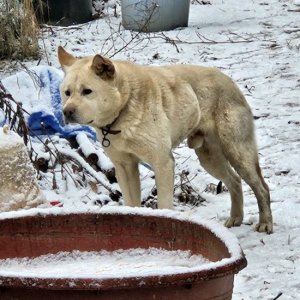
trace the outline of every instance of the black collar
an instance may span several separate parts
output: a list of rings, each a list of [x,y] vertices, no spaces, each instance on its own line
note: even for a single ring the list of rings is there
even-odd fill
[[[103,126],[105,127],[100,127],[103,136],[102,141],[102,146],[105,147],[109,147],[110,145],[110,141],[107,137],[108,134],[116,135],[122,132],[120,131],[122,130],[112,130],[111,128],[116,122],[119,116],[119,114],[116,119],[111,123],[110,124]]]

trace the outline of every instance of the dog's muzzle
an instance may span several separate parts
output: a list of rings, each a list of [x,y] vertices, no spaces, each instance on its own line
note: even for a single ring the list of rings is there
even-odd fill
[[[76,122],[76,108],[74,107],[67,107],[63,109],[63,112],[66,124],[67,123],[71,123]]]

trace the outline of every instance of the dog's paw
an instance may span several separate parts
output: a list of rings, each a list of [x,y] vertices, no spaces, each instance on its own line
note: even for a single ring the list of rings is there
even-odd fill
[[[243,218],[244,217],[229,217],[226,221],[224,225],[228,228],[235,226],[240,226],[242,224]]]
[[[262,223],[258,223],[255,227],[256,231],[261,232],[267,232],[265,233],[269,234],[273,233],[273,226],[272,222],[260,222]]]

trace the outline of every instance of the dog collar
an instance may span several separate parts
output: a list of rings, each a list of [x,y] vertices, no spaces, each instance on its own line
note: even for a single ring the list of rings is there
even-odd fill
[[[109,147],[110,145],[110,141],[107,137],[108,134],[116,135],[122,132],[120,131],[122,130],[112,130],[111,127],[115,124],[116,120],[117,122],[118,116],[113,122],[103,127],[100,127],[101,131],[103,136],[102,141],[101,143],[103,147]]]

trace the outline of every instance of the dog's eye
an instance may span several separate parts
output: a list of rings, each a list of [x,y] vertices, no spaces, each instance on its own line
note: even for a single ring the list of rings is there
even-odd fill
[[[85,96],[91,94],[92,92],[92,90],[90,89],[83,89],[82,94],[83,95]]]
[[[71,93],[69,92],[71,91],[67,90],[66,89],[65,94],[68,98],[69,97]]]

